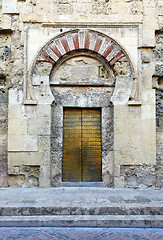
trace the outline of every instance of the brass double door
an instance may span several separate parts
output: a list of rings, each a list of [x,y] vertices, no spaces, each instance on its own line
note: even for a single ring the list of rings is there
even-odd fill
[[[102,182],[102,173],[101,150],[101,109],[83,108],[64,108],[63,133],[63,151],[62,174],[62,182]]]

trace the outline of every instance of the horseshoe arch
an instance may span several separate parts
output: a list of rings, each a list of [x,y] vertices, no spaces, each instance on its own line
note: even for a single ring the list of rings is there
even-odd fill
[[[96,31],[90,30],[76,29],[76,30],[65,32],[54,38],[49,41],[38,53],[35,59],[29,72],[28,73],[27,82],[25,85],[25,89],[24,104],[36,104],[37,102],[33,92],[32,79],[33,73],[36,65],[38,61],[44,63],[49,63],[52,65],[51,69],[48,74],[49,78],[50,74],[61,61],[62,63],[62,59],[66,59],[70,54],[80,52],[80,51],[89,53],[94,54],[95,59],[96,58],[100,57],[108,66],[112,70],[116,80],[114,92],[111,101],[112,99],[113,104],[126,104],[130,99],[136,100],[138,94],[137,83],[135,77],[134,68],[128,55],[119,43],[114,40],[106,35]],[[115,67],[117,63],[121,64],[125,62],[128,70],[127,72],[121,72],[117,73]]]

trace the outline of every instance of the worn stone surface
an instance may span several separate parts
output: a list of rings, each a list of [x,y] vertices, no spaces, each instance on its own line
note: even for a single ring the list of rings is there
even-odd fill
[[[0,34],[0,39],[1,43],[0,50],[0,187],[6,187],[7,185],[7,142],[8,122],[8,91],[7,87],[8,83],[8,73],[5,62],[9,57],[10,59],[10,52],[11,36],[8,34]]]
[[[157,138],[157,157],[156,174],[156,186],[159,187],[163,187],[163,152],[163,91],[161,89],[157,89],[159,90],[156,90],[156,116]]]
[[[20,39],[19,24],[19,19],[15,14],[12,18],[9,14],[8,16],[2,18],[2,23],[1,27],[5,29],[4,31],[0,32],[0,43],[1,41],[0,48],[0,138],[3,139],[3,143],[1,140],[0,149],[0,163],[1,167],[0,180],[0,186],[2,187],[7,186],[7,148],[8,144],[7,140],[8,126],[8,97],[9,99],[8,93],[8,89],[12,86],[17,85],[22,79],[23,68],[22,61],[23,57],[22,56],[22,48]],[[16,1],[13,1],[11,5],[9,6],[6,1],[3,1],[2,10],[5,13],[15,13],[16,8]],[[11,35],[12,29],[13,28],[15,29],[15,33]]]
[[[8,121],[7,122],[8,115],[8,92],[6,86],[6,82],[4,78],[0,79],[0,187],[6,187],[7,185],[7,139]]]
[[[157,140],[157,156],[156,175],[156,186],[159,187],[163,187],[163,141],[163,72],[162,68],[163,68],[162,64],[163,54],[163,35],[161,31],[159,33],[159,30],[156,34],[156,48],[154,49],[154,53],[156,61],[156,65],[155,74],[156,77],[154,83],[154,87],[156,90],[156,120]]]
[[[86,1],[84,0],[80,1],[76,0],[60,1],[54,0],[56,1],[47,1],[43,0],[35,1],[37,0],[33,0],[28,3],[23,1],[19,1],[17,5],[17,9],[22,12],[26,14],[31,13],[49,14],[51,15],[55,14],[60,15],[69,15],[74,14],[74,15],[78,14],[81,16],[91,15],[95,15],[122,14],[141,14],[143,10],[142,7],[143,7],[142,2],[141,0],[136,0],[131,1],[123,0],[119,1],[95,0]],[[8,10],[13,11],[15,10],[13,5],[13,7]],[[49,4],[53,4],[51,8],[48,7]]]
[[[142,184],[147,187],[150,187],[155,186],[155,166],[151,166],[145,165],[143,166],[121,166],[120,174],[124,177],[125,185],[124,187],[135,188]]]
[[[111,74],[107,68],[99,61],[95,59],[86,57],[75,57],[77,58],[72,58],[68,60],[57,69],[57,72],[55,69],[55,73],[54,76],[52,76],[50,80],[50,84],[68,84],[66,85],[76,84],[80,85],[81,84],[90,84],[94,85],[93,84],[97,85],[108,84],[108,85],[112,83],[112,78]]]
[[[16,167],[15,167],[10,170],[9,171],[8,185],[11,186],[21,186],[28,187],[39,186],[39,166],[38,166],[22,165],[24,166]]]

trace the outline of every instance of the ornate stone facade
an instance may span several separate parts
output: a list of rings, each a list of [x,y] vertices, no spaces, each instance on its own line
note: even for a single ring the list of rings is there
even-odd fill
[[[163,4],[161,0],[100,0],[88,0],[13,0],[10,5],[7,0],[0,0],[0,15],[1,19],[0,32],[1,43],[0,48],[0,186],[36,186],[45,187],[62,185],[63,107],[100,108],[102,112],[101,118],[102,126],[102,181],[100,186],[117,187],[138,187],[142,186],[151,187],[163,187],[162,134],[162,48]]]

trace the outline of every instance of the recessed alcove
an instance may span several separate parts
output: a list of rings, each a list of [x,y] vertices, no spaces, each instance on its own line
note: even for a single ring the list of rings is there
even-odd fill
[[[63,185],[70,186],[75,185],[86,186],[90,185],[101,186],[113,186],[113,107],[110,101],[114,89],[114,85],[111,71],[101,62],[97,59],[92,57],[82,55],[80,56],[73,56],[59,65],[51,75],[50,80],[51,91],[54,97],[54,102],[52,105],[51,140],[51,176],[52,186],[59,186]],[[93,138],[88,142],[92,141],[94,145],[94,149],[90,155],[89,160],[91,163],[86,169],[91,173],[94,163],[94,158],[101,162],[101,178],[100,176],[92,178],[87,176],[86,181],[75,180],[69,181],[72,178],[67,178],[68,180],[63,179],[63,158],[66,159],[63,155],[64,147],[64,117],[65,109],[75,112],[70,119],[72,122],[72,134],[75,127],[74,120],[78,124],[77,118],[80,111],[88,112],[89,117],[85,122],[90,125],[90,129],[94,129],[98,126],[92,126],[98,124],[99,130],[101,131],[100,135]],[[71,155],[77,160],[72,160],[72,169],[73,167],[73,161],[80,161],[80,156],[76,157],[74,156],[75,150],[70,146]],[[98,112],[99,123],[95,123],[91,114],[93,112]],[[80,139],[77,152],[82,154],[83,149],[80,149],[81,146]],[[73,135],[74,139],[71,144],[76,144],[75,135]],[[100,137],[101,139],[100,143],[95,140]],[[83,124],[80,121],[78,128]],[[101,149],[96,145],[101,144]],[[90,134],[94,134],[93,130]],[[71,166],[67,167],[71,169]]]

